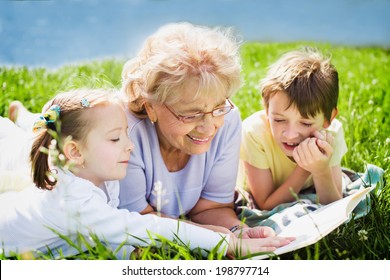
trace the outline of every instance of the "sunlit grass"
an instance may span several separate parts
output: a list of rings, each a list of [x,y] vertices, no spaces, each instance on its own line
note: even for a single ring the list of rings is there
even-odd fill
[[[232,99],[239,108],[243,119],[262,108],[258,88],[259,80],[264,77],[268,66],[275,61],[285,52],[309,45],[316,47],[326,54],[331,54],[333,63],[339,71],[340,82],[339,117],[344,126],[345,136],[349,150],[342,162],[343,166],[362,173],[367,163],[375,164],[385,170],[385,181],[389,182],[390,142],[390,74],[390,51],[379,48],[354,48],[301,42],[299,43],[274,43],[270,44],[248,43],[242,47],[243,71],[242,75],[244,83],[241,89]],[[17,67],[0,67],[0,116],[7,116],[9,103],[16,99],[22,101],[28,109],[38,113],[46,101],[58,92],[79,87],[120,87],[123,61],[106,60],[77,65],[69,65],[56,69]],[[281,259],[388,259],[390,255],[390,193],[388,184],[384,183],[381,194],[372,197],[372,208],[367,216],[342,226],[314,245],[280,256]],[[164,240],[163,247],[154,246],[140,249],[131,257],[137,259],[217,259],[226,258],[215,252],[209,252],[208,256],[189,249],[174,242]],[[76,258],[83,259],[108,259],[115,258],[115,254],[97,240],[98,245],[85,253],[80,253]],[[50,258],[50,256],[41,256],[41,258]],[[15,256],[16,259],[24,256]],[[5,257],[0,255],[0,259]]]

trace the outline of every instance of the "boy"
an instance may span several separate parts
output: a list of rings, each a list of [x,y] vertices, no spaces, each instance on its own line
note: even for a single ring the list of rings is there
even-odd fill
[[[328,59],[324,59],[320,53],[313,50],[293,51],[282,56],[276,63],[271,66],[267,75],[261,82],[261,89],[263,100],[264,110],[254,113],[243,122],[243,129],[241,149],[241,165],[238,183],[239,187],[244,187],[251,195],[256,207],[263,210],[270,210],[279,204],[294,201],[296,194],[314,185],[319,203],[326,204],[342,198],[342,182],[341,159],[347,150],[341,123],[335,119],[338,112],[337,105],[339,89],[338,82],[338,73]]]

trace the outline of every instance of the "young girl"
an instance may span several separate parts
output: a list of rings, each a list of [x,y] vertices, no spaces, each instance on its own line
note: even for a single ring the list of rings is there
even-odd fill
[[[277,247],[288,244],[291,240],[272,236],[273,232],[265,229],[262,238],[237,241],[234,235],[216,232],[187,223],[154,215],[141,215],[137,213],[117,209],[119,202],[119,185],[117,180],[125,176],[130,153],[134,147],[127,135],[127,121],[121,102],[111,93],[98,90],[78,90],[59,94],[45,106],[44,114],[35,122],[33,129],[37,135],[32,146],[30,155],[32,167],[32,177],[36,187],[17,192],[6,192],[0,196],[0,252],[6,256],[28,252],[37,252],[46,253],[50,250],[55,257],[72,255],[79,252],[58,234],[64,235],[75,241],[79,233],[88,238],[92,233],[113,249],[125,243],[120,255],[128,257],[135,246],[145,246],[152,243],[158,234],[172,241],[177,236],[192,249],[199,248],[209,250],[221,243],[220,249],[231,254],[237,249],[243,253],[273,250]],[[219,231],[228,231],[218,227],[209,227]]]

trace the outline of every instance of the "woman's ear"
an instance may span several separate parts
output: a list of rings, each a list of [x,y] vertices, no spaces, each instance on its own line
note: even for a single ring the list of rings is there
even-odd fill
[[[157,120],[157,115],[155,109],[154,109],[152,104],[149,102],[145,102],[145,104],[144,104],[148,117],[152,123],[155,123]]]
[[[334,118],[338,115],[338,110],[339,109],[335,108],[332,111],[330,121],[326,120],[325,119],[324,126],[322,127],[327,128],[328,128],[332,122]]]
[[[83,165],[84,161],[84,159],[80,151],[80,144],[73,140],[67,140],[69,141],[65,141],[65,143],[63,147],[63,151],[66,158],[72,162],[78,165]]]

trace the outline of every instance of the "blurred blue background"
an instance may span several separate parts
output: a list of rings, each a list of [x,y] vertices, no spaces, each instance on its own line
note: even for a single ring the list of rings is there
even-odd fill
[[[57,67],[63,64],[102,58],[127,58],[135,55],[145,38],[166,22],[187,21],[197,24],[212,26],[233,26],[244,41],[282,42],[305,41],[326,42],[337,45],[360,46],[378,46],[390,48],[390,0],[294,0],[149,0],[38,0],[22,1],[0,0],[0,65],[17,65]]]

